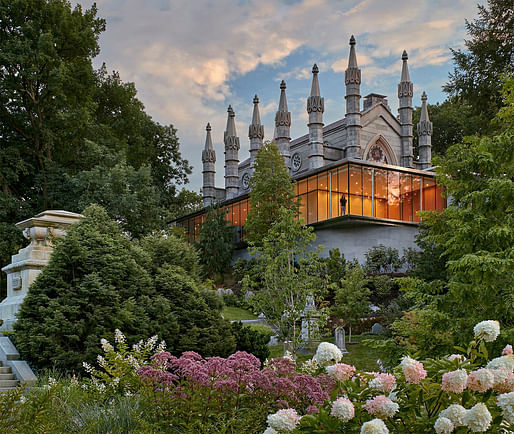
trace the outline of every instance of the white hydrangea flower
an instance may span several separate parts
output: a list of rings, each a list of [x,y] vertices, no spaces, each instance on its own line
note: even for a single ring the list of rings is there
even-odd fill
[[[492,417],[487,407],[484,403],[478,403],[467,411],[464,417],[464,424],[473,432],[482,432],[487,431],[490,426],[492,419]]]
[[[318,366],[316,360],[310,359],[309,359],[302,363],[301,367],[301,371],[307,374],[314,374],[318,368]]]
[[[113,347],[106,339],[102,338],[100,342],[102,347],[103,351],[107,353],[108,352],[114,351],[114,349]]]
[[[298,413],[293,409],[289,408],[287,409],[282,409],[271,415],[268,415],[267,420],[268,425],[275,430],[279,432],[292,432],[295,428],[299,421]]]
[[[278,434],[278,432],[272,428],[271,427],[267,427],[267,429],[262,433],[265,434]]]
[[[440,412],[439,417],[443,417],[448,419],[452,422],[455,427],[464,426],[464,417],[468,411],[464,407],[458,404],[453,404],[444,410]]]
[[[454,431],[454,426],[450,419],[449,419],[445,417],[439,417],[436,421],[434,425],[434,428],[437,434],[449,434]]]
[[[510,424],[514,424],[514,392],[509,392],[511,393],[506,393],[502,394],[497,397],[497,402],[498,406],[502,409],[502,414],[505,420]]]
[[[350,400],[346,398],[342,397],[332,403],[332,406],[330,414],[336,418],[342,421],[346,422],[353,418],[355,414],[354,407]]]
[[[342,353],[339,348],[335,345],[328,342],[321,342],[318,347],[313,359],[319,366],[323,366],[327,365],[331,361],[339,362],[342,358]]]
[[[372,420],[364,423],[361,428],[360,434],[387,434],[390,432],[384,422],[380,419],[374,419]]]
[[[473,328],[475,337],[483,337],[486,342],[490,342],[495,341],[500,333],[500,325],[498,321],[494,320],[487,320],[479,323],[475,325],[474,330]]]
[[[503,356],[492,359],[487,365],[486,367],[489,369],[496,369],[503,368],[507,369],[512,372],[514,372],[514,356],[513,354],[509,354],[504,356]]]

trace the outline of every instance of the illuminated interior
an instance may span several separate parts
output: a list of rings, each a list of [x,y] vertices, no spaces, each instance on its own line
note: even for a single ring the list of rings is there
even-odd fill
[[[387,220],[410,222],[420,222],[418,211],[442,211],[446,206],[446,200],[442,195],[442,189],[437,185],[433,174],[413,170],[376,167],[365,162],[345,162],[338,166],[323,170],[295,181],[295,192],[300,204],[300,216],[307,225],[345,216],[361,216]],[[246,197],[222,207],[227,211],[226,218],[234,228],[234,242],[244,240],[244,226],[250,203],[250,198]],[[200,228],[207,214],[203,211],[196,215],[183,217],[177,220],[177,225],[184,228],[190,240],[198,240]],[[343,195],[346,202],[344,210],[341,201]]]

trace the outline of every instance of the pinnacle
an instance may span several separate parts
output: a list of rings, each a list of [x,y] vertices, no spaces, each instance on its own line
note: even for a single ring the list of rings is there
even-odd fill
[[[354,35],[351,35],[349,44],[351,45],[355,45],[356,43],[356,41]]]
[[[319,73],[319,69],[316,63],[313,65],[312,72],[314,74],[315,74]]]
[[[230,106],[232,105],[229,105],[227,111],[228,112],[230,117],[235,117],[235,113],[232,107]]]
[[[206,130],[207,131],[211,131],[211,127],[210,123],[207,123]]]
[[[254,97],[253,102],[254,104],[258,104],[259,103],[259,99],[257,95],[257,93]]]
[[[282,80],[280,85],[280,89],[283,90],[287,89],[286,88],[286,84],[284,80]]]
[[[402,54],[402,60],[408,60],[408,55],[406,50],[404,50]]]
[[[425,91],[424,90],[421,97],[422,101],[426,101],[427,99],[427,95]]]

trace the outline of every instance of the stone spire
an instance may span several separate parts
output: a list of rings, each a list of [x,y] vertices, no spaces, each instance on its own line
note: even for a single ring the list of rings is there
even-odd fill
[[[250,165],[253,172],[253,167],[257,153],[262,146],[263,142],[264,134],[264,128],[261,123],[259,109],[258,105],[259,103],[259,99],[257,95],[255,95],[253,101],[254,106],[253,111],[252,122],[249,126],[249,131],[248,136],[250,140]]]
[[[403,65],[402,68],[401,80],[398,86],[399,109],[399,113],[401,128],[401,166],[408,167],[413,167],[413,125],[412,116],[413,110],[412,106],[413,84],[410,80],[407,61],[408,57],[407,53],[404,49],[402,56]]]
[[[290,146],[289,148],[290,140],[291,114],[288,110],[285,90],[286,88],[286,83],[282,80],[280,87],[281,91],[279,104],[275,119],[275,135],[274,140],[278,147],[281,154],[284,158],[286,167],[290,169]]]
[[[355,47],[356,42],[353,34],[350,39],[350,52],[349,56],[348,67],[345,72],[346,96],[346,128],[347,134],[346,157],[353,158],[361,158],[362,151],[360,143],[361,125],[360,102],[361,95],[360,94],[361,71],[358,67],[357,62]]]
[[[203,172],[203,186],[202,190],[203,194],[203,206],[206,207],[214,203],[216,199],[215,192],[215,170],[216,154],[213,147],[211,135],[211,127],[209,122],[206,127],[206,138],[204,150],[202,152]]]
[[[313,75],[311,93],[307,100],[307,111],[309,115],[309,121],[308,125],[309,131],[309,168],[312,169],[322,167],[324,162],[323,131],[323,126],[324,98],[320,96],[320,92],[318,78],[319,68],[315,63],[312,69]]]
[[[424,91],[421,98],[422,104],[419,123],[417,125],[417,129],[419,140],[419,162],[422,169],[426,168],[431,167],[431,137],[433,129],[433,125],[429,118],[427,106],[427,96]]]
[[[235,122],[235,114],[231,106],[229,105],[228,110],[228,114],[226,130],[224,134],[225,154],[225,181],[226,199],[232,199],[238,195],[239,178],[238,169],[239,160],[238,159],[238,153],[240,146],[239,137],[237,137]]]

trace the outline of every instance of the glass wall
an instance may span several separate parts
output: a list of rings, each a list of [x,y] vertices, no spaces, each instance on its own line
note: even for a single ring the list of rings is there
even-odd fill
[[[346,162],[335,168],[329,169],[299,180],[295,182],[295,193],[300,205],[300,217],[308,224],[324,221],[347,215],[361,216],[409,222],[419,222],[419,210],[433,210],[442,211],[446,206],[446,200],[442,195],[442,189],[436,185],[434,176],[413,171],[377,168],[362,164]],[[234,228],[234,242],[244,240],[244,226],[250,204],[248,198],[223,207],[227,212],[226,219]],[[199,230],[205,218],[205,213],[198,216],[178,220],[177,225],[184,227],[191,240],[198,240]]]

